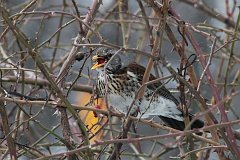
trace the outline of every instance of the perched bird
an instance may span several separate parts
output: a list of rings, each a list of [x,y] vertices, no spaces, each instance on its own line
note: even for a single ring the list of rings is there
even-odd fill
[[[110,105],[117,110],[121,112],[126,114],[129,110],[129,108],[134,100],[137,92],[141,86],[145,68],[135,63],[131,63],[125,67],[122,67],[121,59],[119,55],[113,55],[116,51],[111,49],[105,48],[101,48],[97,50],[97,54],[91,58],[95,63],[92,68],[97,70],[98,74],[97,86],[98,92],[100,96],[108,95],[108,100]],[[163,86],[161,82],[159,82],[152,84],[148,85],[145,89],[144,95],[140,100],[136,100],[130,111],[131,114],[138,112],[138,116],[141,116],[141,118],[146,118],[150,116],[159,116],[165,124],[175,129],[180,130],[184,130],[185,127],[183,113],[178,107],[179,103],[177,99]],[[192,124],[191,129],[196,128],[200,128],[204,126],[203,121],[199,120],[195,120]],[[156,79],[151,73],[149,79],[150,81]],[[192,120],[193,115],[189,114],[189,119]],[[106,66],[104,74],[104,67],[109,61],[109,64]],[[107,87],[107,93],[105,92]]]

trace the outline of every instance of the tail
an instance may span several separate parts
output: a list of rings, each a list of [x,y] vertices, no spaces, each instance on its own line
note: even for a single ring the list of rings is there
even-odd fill
[[[160,119],[167,125],[172,128],[183,131],[185,128],[185,126],[184,121],[179,121],[175,119],[163,116],[159,116]],[[192,123],[191,128],[192,129],[202,128],[204,126],[204,122],[198,119],[196,120]],[[189,120],[191,121],[193,116],[194,115],[189,115]]]

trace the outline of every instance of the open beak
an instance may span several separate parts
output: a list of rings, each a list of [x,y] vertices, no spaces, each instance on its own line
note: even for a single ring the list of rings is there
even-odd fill
[[[98,60],[102,57],[100,57],[96,55],[92,57],[92,61],[97,62],[92,66],[91,70],[95,69],[104,65],[105,63],[106,62],[102,63],[98,63],[100,62]]]

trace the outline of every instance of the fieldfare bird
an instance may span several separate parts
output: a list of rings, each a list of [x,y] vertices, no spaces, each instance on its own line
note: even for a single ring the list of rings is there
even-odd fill
[[[97,54],[91,58],[95,63],[92,68],[98,70],[97,91],[98,95],[102,96],[107,95],[110,106],[119,111],[126,114],[129,110],[129,108],[134,100],[137,92],[142,85],[142,81],[145,70],[145,68],[135,63],[131,63],[125,67],[122,67],[121,59],[119,55],[114,55],[116,52],[116,50],[105,48],[101,48],[97,50]],[[138,112],[138,117],[140,114],[141,118],[146,118],[150,116],[159,116],[165,124],[175,129],[180,130],[184,130],[185,126],[183,112],[179,108],[179,103],[177,99],[163,86],[161,82],[159,82],[152,84],[148,85],[145,89],[143,97],[135,101],[134,105],[131,108],[130,114]],[[204,126],[203,121],[197,119],[191,124],[191,129],[196,128],[200,128]],[[149,79],[150,81],[156,79],[151,73]],[[193,119],[193,115],[189,114],[189,119],[192,120]],[[109,62],[110,58],[112,60]]]

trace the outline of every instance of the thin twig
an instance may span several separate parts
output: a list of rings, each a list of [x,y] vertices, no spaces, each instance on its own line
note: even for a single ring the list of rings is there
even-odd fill
[[[207,64],[202,73],[199,79],[199,82],[197,87],[197,91],[199,91],[202,81],[207,69],[208,69],[211,64],[213,56],[214,51],[215,53],[214,49],[215,51],[215,47],[217,39],[215,36],[211,49],[211,50]]]

